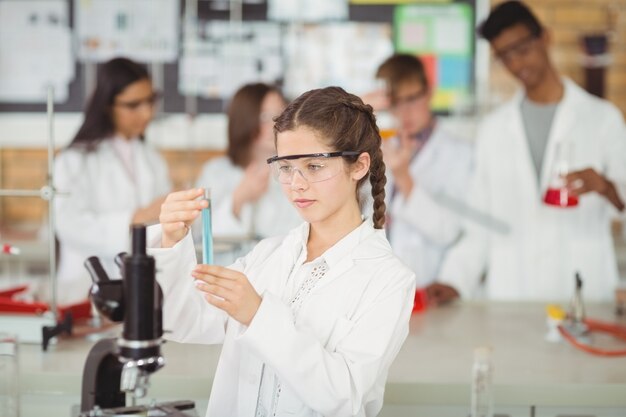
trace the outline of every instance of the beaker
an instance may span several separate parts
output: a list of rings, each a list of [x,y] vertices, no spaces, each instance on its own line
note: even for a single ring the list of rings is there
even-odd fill
[[[17,335],[5,332],[0,332],[0,414],[4,417],[19,417],[19,387],[18,350]]]
[[[573,143],[562,141],[556,144],[554,158],[552,164],[548,185],[544,197],[544,203],[548,205],[565,208],[578,206],[579,201],[578,196],[574,194],[567,186],[566,177],[570,171],[573,151]]]

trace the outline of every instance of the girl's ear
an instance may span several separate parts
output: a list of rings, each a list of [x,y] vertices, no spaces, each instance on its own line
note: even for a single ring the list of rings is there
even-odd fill
[[[351,178],[357,181],[361,179],[366,176],[369,171],[371,160],[369,153],[363,151],[359,156],[356,162],[352,166]]]

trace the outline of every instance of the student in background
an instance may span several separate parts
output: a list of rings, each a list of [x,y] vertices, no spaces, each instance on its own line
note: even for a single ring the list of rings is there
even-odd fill
[[[523,2],[509,1],[497,5],[479,29],[479,33],[489,42],[495,55],[524,87],[515,97],[486,117],[478,130],[476,167],[469,191],[469,204],[475,209],[507,225],[509,232],[499,232],[469,223],[462,239],[451,251],[439,275],[439,282],[428,288],[431,299],[442,303],[458,297],[469,298],[474,295],[482,275],[486,271],[486,296],[494,300],[566,300],[574,293],[576,271],[582,275],[584,298],[591,300],[608,300],[613,297],[618,275],[610,225],[611,217],[623,211],[626,194],[626,131],[622,114],[615,106],[584,91],[570,80],[560,75],[549,57],[550,35]],[[568,159],[569,173],[565,178],[565,187],[580,201],[576,207],[562,208],[547,205],[543,202],[558,149],[565,145],[572,149]]]
[[[134,223],[157,223],[161,204],[171,187],[166,164],[162,157],[144,141],[144,133],[153,116],[157,95],[145,68],[127,59],[116,58],[99,67],[96,87],[87,107],[83,123],[69,146],[59,154],[55,162],[55,187],[60,193],[55,201],[56,232],[60,245],[58,301],[64,303],[79,301],[87,298],[91,280],[83,264],[89,256],[98,256],[111,277],[119,277],[120,273],[114,262],[115,255],[129,248],[129,226]]]
[[[381,409],[388,370],[407,334],[415,284],[414,274],[393,255],[382,228],[385,220],[385,169],[380,148],[380,138],[371,107],[336,86],[305,93],[288,106],[278,118],[275,126],[277,155],[268,161],[285,195],[305,221],[286,235],[263,240],[247,255],[228,268],[197,264],[192,240],[187,229],[207,202],[197,200],[204,190],[194,189],[171,194],[163,205],[160,233],[149,239],[160,248],[150,249],[160,269],[158,278],[164,292],[164,328],[173,329],[167,336],[176,341],[223,345],[206,415],[286,416],[376,416]],[[371,185],[372,218],[363,218],[359,190],[367,180]]]
[[[425,69],[420,59],[412,55],[398,54],[392,56],[379,66],[376,77],[384,81],[386,88],[388,107],[395,121],[396,136],[383,142],[382,147],[387,168],[388,236],[395,254],[416,273],[418,287],[425,287],[436,278],[447,250],[460,235],[460,220],[457,214],[441,202],[442,197],[464,201],[467,182],[472,166],[472,148],[469,142],[460,139],[447,132],[431,111],[431,101],[433,89],[426,76]]]
[[[233,97],[228,109],[228,140],[227,155],[211,160],[205,164],[196,183],[197,187],[210,188],[211,193],[213,224],[213,234],[217,236],[252,238],[262,238],[286,232],[301,222],[297,213],[282,194],[279,186],[270,180],[270,172],[265,159],[275,154],[273,130],[274,120],[285,108],[285,101],[279,90],[274,87],[260,83],[246,85],[240,88]],[[196,223],[194,232],[198,231]]]

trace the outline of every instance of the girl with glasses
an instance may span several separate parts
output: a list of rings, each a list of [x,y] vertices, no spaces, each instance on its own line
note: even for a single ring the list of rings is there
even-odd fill
[[[129,247],[129,225],[133,223],[153,223],[157,221],[160,208],[165,196],[171,189],[167,165],[159,153],[144,142],[144,133],[154,114],[154,105],[158,97],[153,88],[147,72],[143,67],[127,59],[117,57],[98,68],[97,85],[87,107],[84,120],[69,147],[60,153],[55,162],[55,186],[62,194],[55,199],[56,231],[60,243],[59,284],[58,299],[61,304],[87,299],[91,280],[82,263],[88,256],[98,256],[109,275],[119,277],[119,270],[114,263],[114,256]]]
[[[162,208],[160,230],[151,238],[160,272],[158,278],[165,294],[164,327],[172,332],[167,336],[179,342],[223,344],[207,415],[272,416],[376,416],[381,408],[388,369],[408,333],[408,322],[413,301],[415,277],[392,253],[383,229],[385,214],[385,168],[380,147],[381,141],[371,107],[336,86],[307,92],[291,103],[277,119],[274,127],[277,155],[269,160],[285,195],[305,221],[286,235],[264,239],[250,253],[227,268],[197,264],[192,240],[187,230],[206,203],[196,199],[203,193],[200,188],[169,194]],[[371,184],[372,218],[362,217],[364,198],[358,193],[367,180]]]

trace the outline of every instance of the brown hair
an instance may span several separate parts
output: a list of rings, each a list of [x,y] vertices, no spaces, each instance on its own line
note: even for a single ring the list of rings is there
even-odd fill
[[[426,75],[425,68],[422,62],[417,56],[408,54],[395,54],[384,61],[379,67],[376,73],[376,78],[383,79],[387,84],[392,97],[395,96],[400,85],[407,82],[416,81],[422,84],[426,89],[430,86]]]
[[[358,97],[349,93],[338,87],[327,87],[327,88],[312,90],[303,94],[286,107],[285,111],[275,120],[274,130],[275,134],[304,127],[312,130],[328,140],[330,146],[336,151],[354,151],[369,153],[371,160],[369,174],[360,179],[357,185],[356,197],[360,205],[359,190],[369,176],[373,201],[373,222],[375,228],[381,229],[384,224],[386,207],[384,202],[386,178],[381,146],[381,139],[372,107],[366,104]],[[347,162],[352,163],[356,162],[358,156],[353,157],[343,157]]]
[[[228,141],[227,154],[232,163],[237,166],[244,168],[249,164],[251,157],[251,145],[260,132],[260,116],[263,99],[271,92],[275,92],[283,96],[277,88],[263,83],[255,83],[245,85],[238,90],[232,99],[228,108]]]

